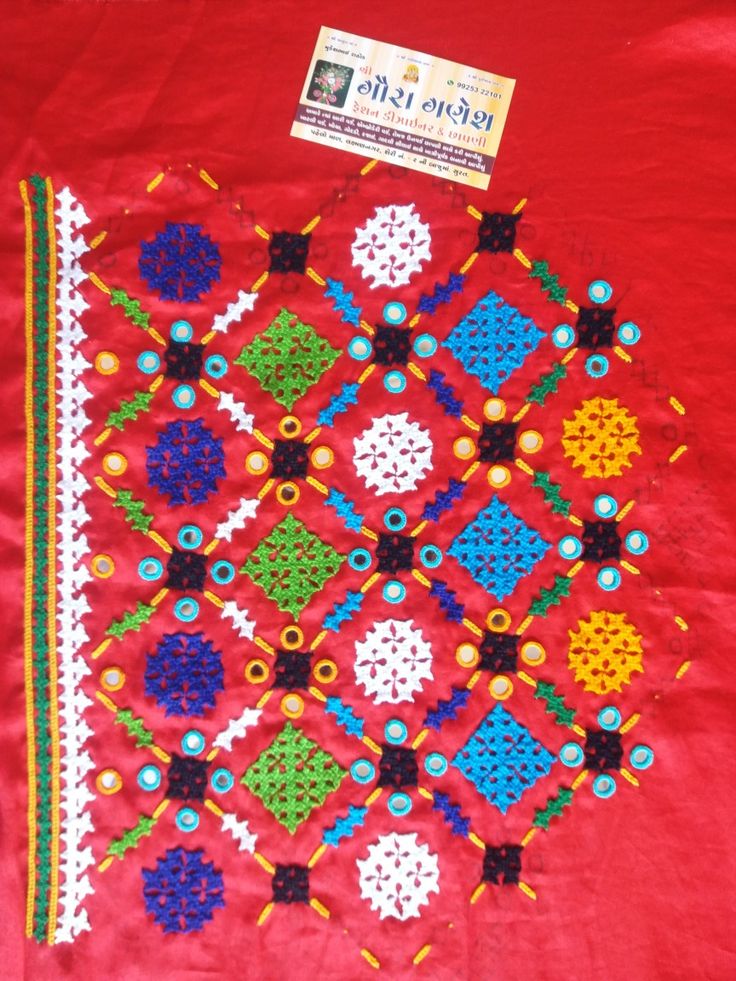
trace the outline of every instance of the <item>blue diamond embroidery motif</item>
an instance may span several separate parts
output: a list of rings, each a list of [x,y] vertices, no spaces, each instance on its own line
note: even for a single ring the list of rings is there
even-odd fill
[[[551,546],[494,495],[487,507],[480,512],[453,541],[448,552],[466,568],[473,578],[498,600],[502,600],[513,592],[520,579],[529,574]]]
[[[457,753],[451,762],[476,788],[481,795],[504,814],[520,799],[523,793],[549,772],[555,757],[518,722],[510,712],[498,705],[483,721],[463,747]]]
[[[497,394],[501,386],[538,346],[544,334],[530,318],[525,317],[493,291],[489,291],[455,327],[443,343],[462,364],[467,371],[477,376],[484,387]]]

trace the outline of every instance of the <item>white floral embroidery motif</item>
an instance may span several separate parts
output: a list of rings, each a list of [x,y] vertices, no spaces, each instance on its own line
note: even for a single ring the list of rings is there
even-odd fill
[[[425,640],[420,630],[414,627],[414,620],[387,619],[376,623],[363,640],[356,642],[355,671],[357,682],[365,688],[366,695],[373,696],[375,704],[388,703],[394,704],[406,701],[413,701],[413,694],[422,690],[422,680],[432,680],[432,652],[430,643]]]
[[[376,208],[374,217],[369,219],[364,226],[356,228],[356,236],[352,246],[353,265],[361,268],[363,279],[373,278],[370,289],[383,285],[395,287],[408,284],[412,275],[420,271],[423,263],[431,258],[430,248],[431,240],[428,224],[420,221],[421,216],[414,212],[414,203],[407,205],[392,205]]]
[[[371,909],[379,911],[380,920],[390,916],[402,921],[420,916],[420,906],[428,905],[430,893],[439,893],[439,869],[437,855],[430,852],[427,844],[418,842],[416,833],[406,834],[390,833],[379,837],[376,842],[368,846],[368,859],[357,859],[361,894],[362,898],[370,900]]]
[[[376,488],[377,496],[392,493],[404,493],[416,489],[418,481],[422,480],[432,468],[431,462],[433,445],[428,431],[409,419],[407,412],[395,414],[387,414],[373,420],[372,425],[353,440],[355,450],[353,461],[357,472],[364,480],[368,488]]]

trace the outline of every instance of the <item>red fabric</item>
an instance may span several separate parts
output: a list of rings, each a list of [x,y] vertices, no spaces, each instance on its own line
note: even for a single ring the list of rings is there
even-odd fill
[[[423,4],[420,14],[347,2],[334,11],[311,3],[260,5],[163,2],[5,4],[2,295],[5,312],[2,560],[7,579],[2,680],[5,747],[0,755],[5,973],[12,978],[192,978],[245,976],[254,979],[371,977],[374,973],[356,951],[362,944],[377,953],[389,977],[426,977],[724,979],[736,972],[732,931],[734,863],[729,830],[734,801],[728,616],[735,580],[728,536],[732,526],[729,405],[735,376],[729,343],[734,307],[729,261],[733,250],[733,151],[726,138],[734,107],[727,71],[735,53],[729,4],[521,3],[481,12],[473,4]],[[205,167],[266,228],[295,230],[308,220],[360,166],[359,159],[289,138],[290,121],[318,28],[324,23],[492,70],[518,80],[490,190],[465,197],[478,208],[506,210],[527,196],[524,247],[545,259],[578,299],[594,277],[611,281],[619,306],[643,327],[642,372],[614,366],[617,382],[640,419],[649,450],[634,475],[622,479],[638,500],[637,521],[653,538],[642,582],[625,581],[620,601],[650,639],[645,674],[620,703],[642,713],[640,739],[655,747],[656,761],[636,790],[623,783],[609,802],[588,796],[535,847],[532,872],[539,899],[533,904],[518,890],[489,891],[470,908],[465,863],[478,860],[472,846],[458,846],[436,816],[430,821],[440,854],[453,852],[439,910],[417,923],[392,925],[368,917],[355,891],[320,865],[314,879],[351,936],[306,909],[292,908],[255,927],[269,885],[223,836],[200,829],[201,841],[228,875],[228,903],[201,934],[164,937],[141,910],[139,868],[154,863],[163,839],[145,841],[134,856],[94,880],[90,931],[71,946],[48,948],[23,939],[26,823],[22,626],[23,450],[23,223],[16,182],[33,172],[52,175],[57,189],[68,183],[102,228],[163,167]],[[454,195],[438,193],[424,177],[403,176],[442,231],[426,284],[467,250],[453,239],[460,225]],[[97,707],[92,753],[134,773],[139,761]],[[328,252],[346,247],[359,207],[354,196],[314,234]],[[95,850],[136,819],[139,801],[96,811]],[[89,624],[103,626],[136,596],[120,592],[113,607],[96,607]],[[687,407],[674,435],[663,425],[669,393]],[[376,203],[391,178],[384,172],[357,192]],[[89,506],[102,543],[110,510],[101,498]],[[545,638],[561,644],[567,618],[552,618]],[[201,190],[161,211],[190,213]],[[434,948],[421,968],[411,968],[411,956],[428,941]],[[671,469],[663,462],[679,441],[689,449]],[[682,681],[671,682],[673,671],[686,656],[694,662]],[[243,284],[221,283],[220,301],[253,280],[248,269]],[[509,266],[510,303],[523,278]],[[341,847],[343,870],[357,849],[354,840]],[[673,612],[690,623],[687,635],[672,629]],[[230,201],[223,195],[218,221],[227,228]],[[557,420],[575,399],[572,392],[553,409]],[[142,659],[150,634],[133,638]],[[104,331],[104,306],[90,314]],[[448,625],[448,651],[458,640]],[[591,586],[580,607],[595,601]]]

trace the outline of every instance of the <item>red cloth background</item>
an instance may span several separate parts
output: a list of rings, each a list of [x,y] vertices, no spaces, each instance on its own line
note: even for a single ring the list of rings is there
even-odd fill
[[[106,977],[115,979],[243,977],[255,980],[373,977],[342,932],[312,915],[274,918],[258,931],[250,918],[218,917],[202,935],[164,938],[109,878],[90,903],[94,929],[71,946],[39,947],[23,938],[26,806],[22,637],[23,393],[23,226],[17,181],[35,171],[70,185],[93,218],[120,206],[131,192],[169,163],[195,163],[254,197],[258,219],[289,228],[359,165],[359,159],[289,138],[290,122],[319,26],[324,23],[499,72],[519,80],[490,190],[471,199],[482,208],[529,197],[529,215],[552,266],[579,297],[592,277],[610,280],[646,331],[642,349],[650,392],[677,394],[688,410],[683,426],[689,450],[665,479],[649,485],[647,520],[660,531],[648,573],[691,627],[685,642],[694,664],[681,683],[664,686],[647,708],[647,737],[658,757],[636,792],[626,787],[604,806],[570,815],[550,832],[538,903],[531,903],[516,889],[483,897],[419,969],[401,970],[412,950],[387,959],[388,976],[518,979],[726,979],[736,975],[732,836],[734,751],[731,607],[736,580],[733,559],[732,431],[734,279],[733,59],[736,51],[731,3],[517,2],[505,7],[431,0],[417,8],[346,1],[334,8],[306,1],[250,5],[223,1],[3,3],[1,245],[0,285],[3,307],[3,492],[4,650],[0,662],[4,745],[0,765],[4,977],[35,979]]]

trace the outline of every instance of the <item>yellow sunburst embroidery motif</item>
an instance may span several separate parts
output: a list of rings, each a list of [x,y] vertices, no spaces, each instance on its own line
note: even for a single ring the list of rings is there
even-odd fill
[[[578,620],[578,629],[568,631],[570,642],[568,654],[568,665],[574,676],[576,682],[581,682],[586,690],[602,695],[613,691],[621,692],[623,685],[630,684],[632,674],[643,671],[642,661],[643,653],[641,636],[625,614],[605,611],[593,611],[587,620]]]
[[[606,399],[598,397],[583,401],[571,419],[564,419],[562,443],[565,456],[572,461],[572,467],[582,467],[584,478],[621,476],[624,469],[631,466],[631,456],[642,453],[639,441],[639,431],[637,427],[637,418],[629,413],[626,407],[619,405],[618,399]]]

